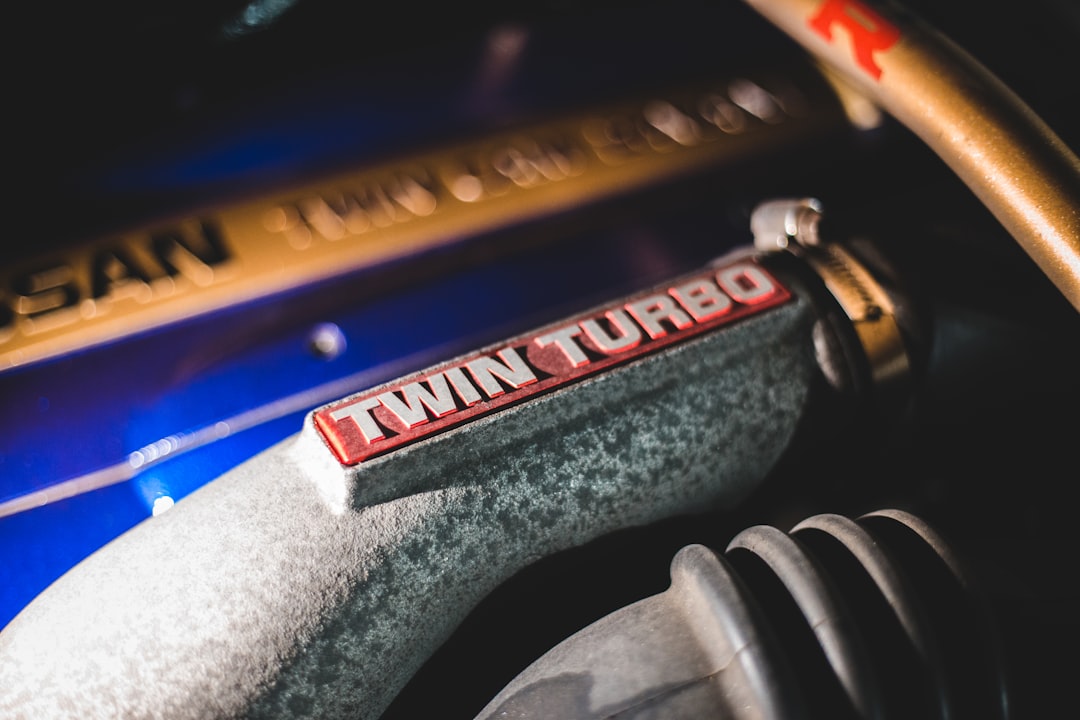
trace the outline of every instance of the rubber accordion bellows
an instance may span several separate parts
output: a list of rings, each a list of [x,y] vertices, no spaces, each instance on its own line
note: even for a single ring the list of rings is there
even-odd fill
[[[953,551],[927,523],[905,511],[883,510],[853,520],[834,514],[817,515],[798,524],[789,534],[768,526],[751,527],[734,537],[723,556],[699,544],[682,548],[672,562],[670,589],[617,611],[569,638],[527,669],[488,705],[479,717],[672,718],[708,717],[743,718],[970,718],[1009,718],[1009,695],[1000,644],[991,615]]]

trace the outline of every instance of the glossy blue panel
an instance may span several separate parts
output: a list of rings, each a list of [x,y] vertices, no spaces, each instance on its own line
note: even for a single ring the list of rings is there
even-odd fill
[[[0,627],[64,570],[126,529],[186,495],[257,452],[297,431],[307,409],[691,268],[747,238],[745,213],[728,180],[729,199],[640,196],[605,203],[254,302],[0,375],[0,502],[101,472],[119,483],[0,520]],[[459,34],[407,33],[373,50],[346,28],[284,24],[262,39],[252,37],[191,64],[167,62],[159,83],[136,83],[138,96],[113,98],[145,112],[137,123],[113,113],[89,114],[52,142],[68,148],[83,138],[71,160],[35,169],[38,185],[25,184],[11,204],[26,208],[9,234],[40,237],[41,250],[74,238],[119,229],[292,185],[334,169],[357,167],[593,106],[786,62],[792,49],[746,7],[681,2],[665,6],[516,13],[480,18]],[[345,340],[343,351],[328,359],[311,350],[312,333],[324,323],[332,323]],[[12,254],[13,261],[34,253],[29,244]],[[37,232],[45,216],[50,222],[47,236]],[[149,111],[171,106],[169,115]]]
[[[8,498],[127,461],[129,455],[165,440],[175,444],[209,430],[212,441],[145,465],[132,480],[0,520],[0,539],[6,559],[0,575],[0,620],[5,624],[44,587],[85,556],[170,501],[177,501],[248,457],[299,430],[305,412],[315,406],[689,269],[747,239],[745,231],[717,218],[712,210],[677,208],[643,212],[629,224],[583,223],[571,216],[508,232],[278,297],[249,304],[48,363],[0,376],[0,391],[6,399],[0,412],[0,496]],[[333,323],[345,339],[345,349],[330,360],[310,351],[311,334],[323,323]]]

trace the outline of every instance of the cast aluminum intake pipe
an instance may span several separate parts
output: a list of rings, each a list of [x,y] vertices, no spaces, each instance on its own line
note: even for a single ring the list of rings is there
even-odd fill
[[[919,136],[966,183],[1073,305],[1080,311],[1080,160],[1021,99],[967,53],[893,4],[855,0],[745,0],[749,4]]]
[[[0,634],[0,715],[7,717],[378,717],[407,681],[480,600],[527,564],[621,528],[737,503],[760,484],[806,423],[814,423],[820,407],[846,407],[872,375],[844,306],[806,264],[786,252],[762,256],[745,251],[694,273],[314,411],[299,434],[238,467],[107,546],[55,583]],[[806,212],[814,203],[770,207],[764,218]],[[864,323],[893,321],[880,311],[861,318]],[[787,231],[765,224],[765,241]],[[835,277],[865,277],[850,270]]]

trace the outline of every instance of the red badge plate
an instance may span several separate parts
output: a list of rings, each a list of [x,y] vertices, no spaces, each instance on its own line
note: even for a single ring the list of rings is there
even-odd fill
[[[320,408],[314,414],[314,423],[342,465],[353,465],[543,393],[563,386],[786,302],[792,295],[761,266],[749,259],[683,277],[663,286],[596,309]]]

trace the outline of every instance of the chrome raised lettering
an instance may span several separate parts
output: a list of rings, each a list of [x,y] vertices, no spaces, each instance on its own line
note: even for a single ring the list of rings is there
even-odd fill
[[[744,260],[723,268],[683,278],[669,286],[625,299],[417,374],[314,411],[312,420],[341,465],[353,465],[568,384],[785,302],[791,294],[754,261]]]

